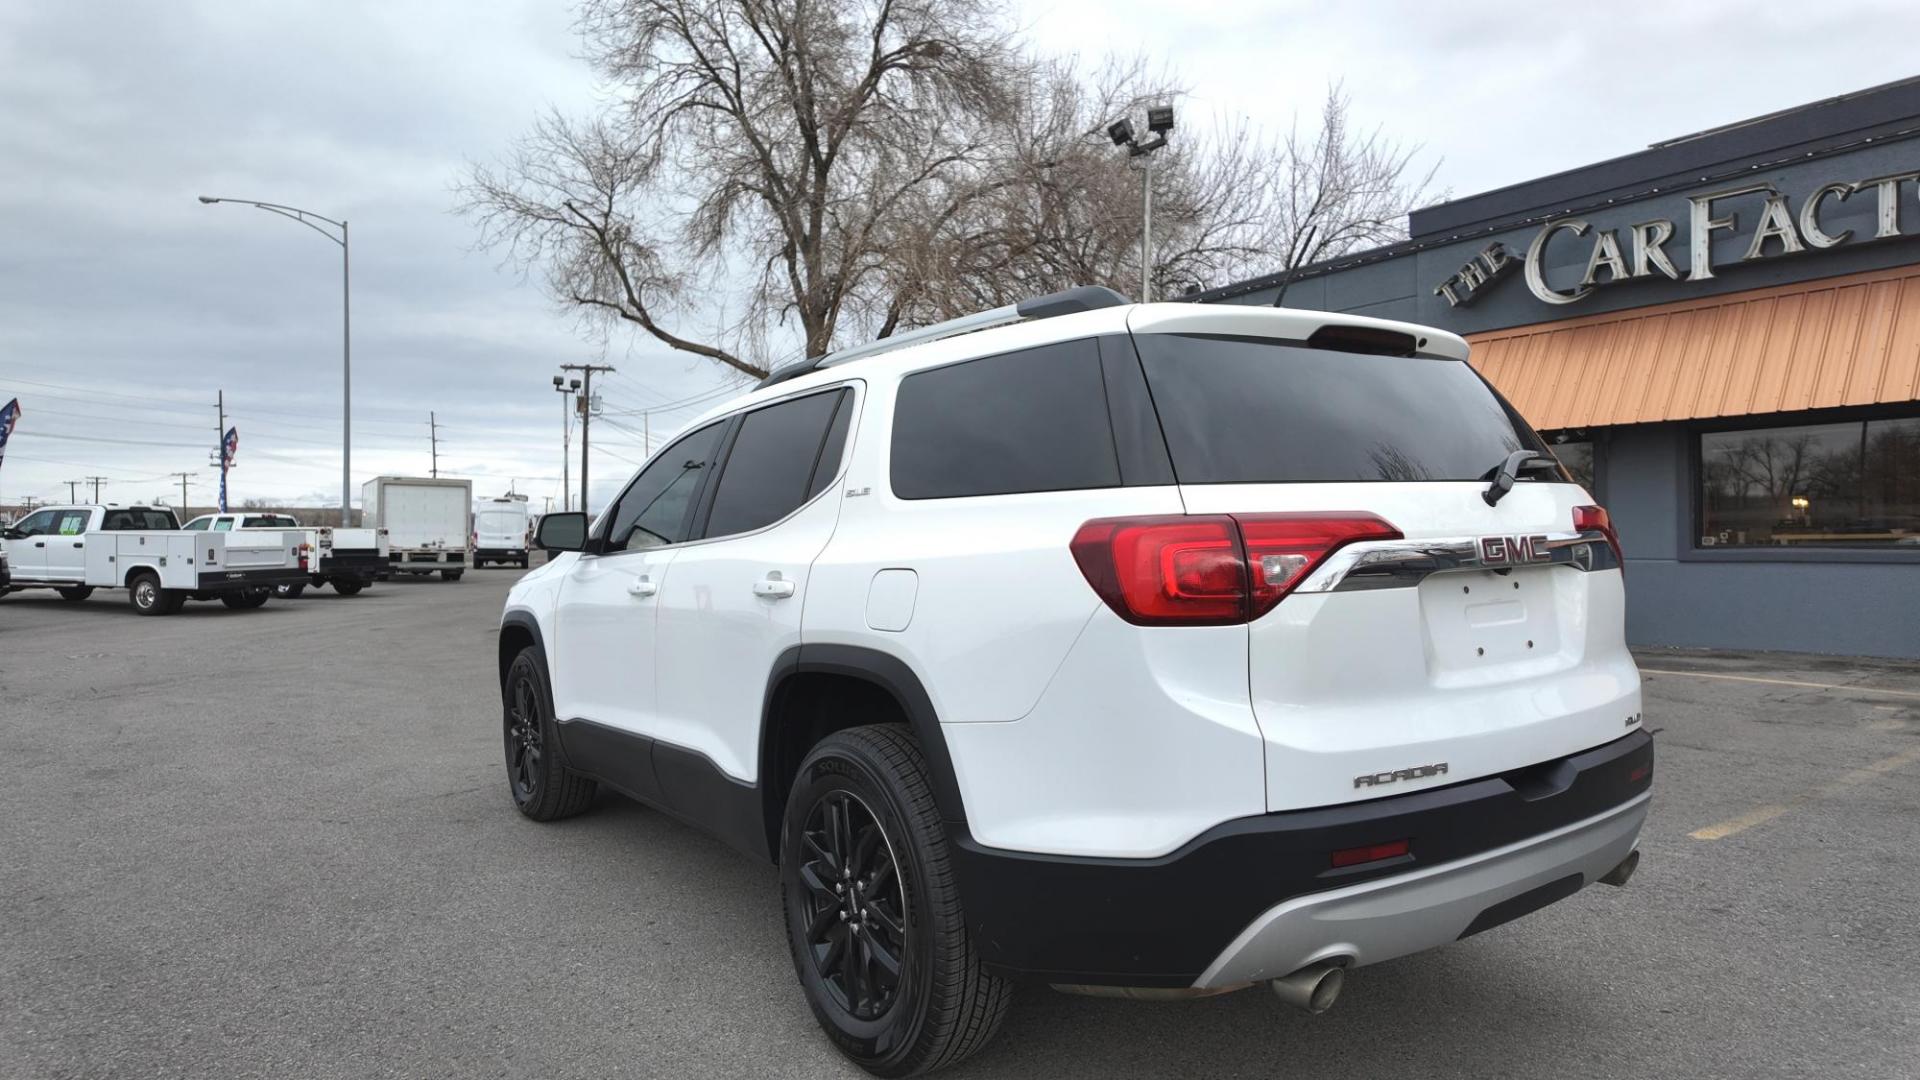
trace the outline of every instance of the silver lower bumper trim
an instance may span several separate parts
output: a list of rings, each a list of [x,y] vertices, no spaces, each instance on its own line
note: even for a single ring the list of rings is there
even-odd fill
[[[1279,977],[1320,961],[1343,961],[1355,967],[1376,963],[1452,942],[1488,907],[1578,872],[1588,885],[1616,866],[1635,848],[1651,795],[1647,793],[1595,817],[1466,859],[1286,901],[1260,915],[1218,956],[1194,984],[1196,988],[1217,988]]]

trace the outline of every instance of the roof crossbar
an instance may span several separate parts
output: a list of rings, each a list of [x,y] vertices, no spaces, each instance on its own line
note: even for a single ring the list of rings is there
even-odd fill
[[[1127,304],[1129,299],[1114,290],[1100,286],[1080,286],[910,330],[864,344],[836,351],[822,357],[805,360],[773,372],[760,382],[756,388],[773,385],[814,371],[909,346],[1003,325]]]

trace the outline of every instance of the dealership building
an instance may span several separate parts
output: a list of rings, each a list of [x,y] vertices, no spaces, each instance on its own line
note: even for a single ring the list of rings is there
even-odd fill
[[[1526,416],[1610,512],[1623,537],[1629,593],[1628,636],[1633,644],[1788,650],[1920,658],[1920,78],[1852,94],[1661,143],[1638,153],[1414,211],[1408,241],[1209,291],[1194,300],[1330,310],[1420,322],[1462,334],[1473,346],[1473,364]]]

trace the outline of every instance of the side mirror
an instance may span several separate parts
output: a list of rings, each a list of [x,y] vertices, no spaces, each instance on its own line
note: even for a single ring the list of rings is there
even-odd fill
[[[0,528],[0,539],[9,540],[23,539],[25,535],[19,529],[12,527]]]
[[[589,523],[587,515],[582,512],[561,512],[544,515],[539,524],[535,539],[536,545],[549,553],[583,551],[586,546]]]

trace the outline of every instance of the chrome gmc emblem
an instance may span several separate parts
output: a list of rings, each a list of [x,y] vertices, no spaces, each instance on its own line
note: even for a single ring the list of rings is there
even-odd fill
[[[1522,536],[1493,536],[1480,538],[1478,542],[1481,564],[1489,566],[1513,565],[1549,561],[1551,557],[1547,536],[1538,534]]]

